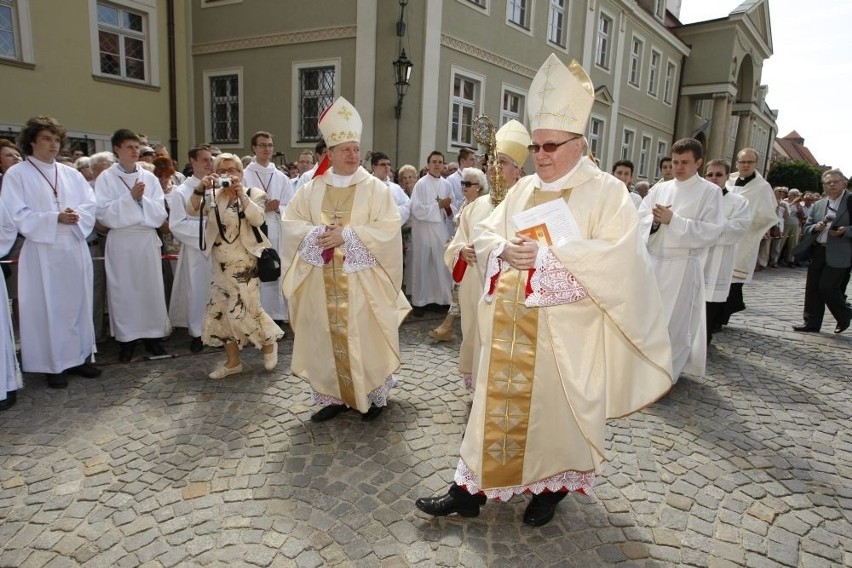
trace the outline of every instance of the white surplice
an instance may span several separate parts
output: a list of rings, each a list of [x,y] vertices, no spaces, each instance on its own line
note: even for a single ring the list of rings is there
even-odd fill
[[[746,233],[751,222],[747,200],[740,195],[728,191],[723,197],[723,202],[725,218],[725,225],[716,245],[709,250],[704,270],[705,280],[705,302],[725,302],[728,296],[732,279],[734,260],[738,243]]]
[[[266,211],[266,222],[268,229],[268,237],[274,249],[281,255],[281,226],[282,214],[286,206],[292,199],[295,193],[291,180],[271,163],[266,166],[262,166],[256,162],[252,162],[245,168],[243,183],[244,187],[256,187],[262,189],[266,192],[268,200],[280,200],[280,205],[277,211]],[[288,307],[281,290],[281,282],[280,278],[276,281],[260,283],[261,304],[265,312],[274,320],[289,320]]]
[[[92,189],[80,173],[73,168],[55,162],[48,164],[30,157],[27,161],[14,166],[4,175],[1,198],[20,233],[26,238],[19,258],[18,283],[18,297],[22,317],[20,323],[22,367],[25,372],[56,374],[83,363],[94,350],[94,332],[92,316],[93,281],[92,261],[85,239],[94,227],[96,204]],[[79,214],[79,222],[73,225],[59,224],[58,214],[69,207]],[[51,185],[56,185],[56,196],[53,191]]]
[[[657,204],[671,207],[673,215],[670,224],[661,224],[656,232],[649,236],[648,249],[668,321],[668,327],[672,348],[672,380],[676,383],[681,371],[703,377],[706,364],[706,316],[704,302],[704,264],[709,248],[716,244],[724,225],[724,211],[721,193],[717,187],[696,174],[684,182],[673,180],[656,185],[643,200],[652,211]]]
[[[391,191],[391,195],[396,205],[400,215],[400,226],[404,225],[408,220],[410,216],[410,212],[411,204],[410,199],[402,187],[394,182],[388,180],[384,180],[385,183]]]
[[[110,230],[105,249],[108,300],[111,330],[117,341],[126,342],[142,338],[161,338],[167,336],[171,330],[166,307],[161,258],[161,242],[156,231],[167,218],[164,196],[158,179],[151,173],[138,166],[127,174],[117,162],[96,179],[97,219]],[[146,185],[140,202],[135,201],[129,192],[138,180]]]
[[[411,247],[408,254],[408,262],[411,266],[410,279],[412,304],[416,307],[421,307],[431,303],[450,305],[452,297],[452,278],[443,258],[445,248],[451,235],[449,225],[457,211],[454,207],[449,215],[438,206],[437,200],[453,196],[450,184],[443,178],[426,175],[418,180],[413,189],[411,199]]]
[[[0,401],[6,401],[7,393],[22,388],[23,384],[15,353],[15,341],[5,282],[5,278],[0,277]],[[15,242],[18,234],[17,229],[5,205],[0,200],[0,257],[8,254]]]
[[[169,221],[170,231],[181,244],[181,251],[177,262],[168,313],[172,325],[176,327],[186,327],[192,337],[200,337],[206,312],[211,281],[210,254],[211,243],[206,243],[205,251],[200,249],[199,238],[202,223],[206,226],[206,218],[187,214],[187,204],[195,189],[200,186],[201,181],[193,175],[183,184],[173,190],[170,204]]]
[[[751,218],[751,223],[746,233],[739,242],[735,255],[732,282],[737,283],[751,282],[753,275],[760,244],[763,236],[769,228],[779,222],[776,212],[777,203],[771,186],[760,174],[756,173],[754,178],[742,186],[735,186],[739,175],[736,171],[727,180],[726,187],[730,192],[743,196],[748,202],[749,213]]]

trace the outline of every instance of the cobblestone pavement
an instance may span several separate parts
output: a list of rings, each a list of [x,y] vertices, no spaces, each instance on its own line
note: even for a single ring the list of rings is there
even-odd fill
[[[737,316],[710,349],[708,375],[703,379],[683,378],[666,398],[631,418],[611,421],[608,443],[611,460],[592,496],[570,496],[560,504],[555,521],[536,530],[520,522],[526,498],[486,505],[477,519],[429,518],[413,507],[414,498],[444,491],[452,477],[470,402],[455,375],[457,343],[434,344],[426,336],[439,317],[409,321],[401,330],[405,362],[388,410],[374,423],[363,423],[355,413],[346,413],[329,423],[313,424],[308,394],[302,381],[286,374],[292,342],[282,341],[278,372],[264,373],[259,353],[247,352],[248,373],[216,383],[205,376],[223,357],[219,350],[190,356],[183,333],[169,340],[177,359],[119,365],[114,351],[102,354],[105,375],[95,380],[72,378],[68,390],[48,390],[40,377],[31,377],[15,408],[0,414],[0,566],[155,566],[204,565],[417,567],[438,566],[754,566],[852,566],[852,449],[850,387],[852,332],[835,337],[829,316],[822,334],[795,334],[789,326],[800,321],[804,269],[763,271],[746,291],[747,311]]]

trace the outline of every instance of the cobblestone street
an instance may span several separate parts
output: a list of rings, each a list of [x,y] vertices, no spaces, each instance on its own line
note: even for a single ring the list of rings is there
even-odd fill
[[[520,522],[528,497],[485,505],[479,518],[430,518],[414,508],[414,498],[445,491],[453,476],[470,402],[455,372],[460,336],[452,343],[434,343],[427,335],[441,317],[412,318],[400,328],[404,363],[387,412],[369,424],[352,411],[323,424],[309,422],[313,411],[306,383],[287,374],[292,340],[281,341],[278,370],[267,374],[258,351],[245,351],[249,372],[219,382],[206,375],[224,357],[220,349],[191,355],[182,329],[167,344],[177,358],[118,365],[115,344],[107,344],[98,361],[105,369],[100,379],[71,378],[66,390],[49,390],[40,376],[30,376],[13,409],[0,413],[0,567],[212,565],[414,567],[663,566],[800,566],[806,568],[852,565],[852,330],[835,336],[833,319],[827,314],[822,334],[795,334],[789,326],[800,323],[805,269],[780,269],[758,272],[755,283],[745,288],[747,311],[736,315],[710,348],[706,378],[683,377],[668,396],[639,414],[610,422],[607,463],[592,496],[568,496],[550,524],[536,530]]]

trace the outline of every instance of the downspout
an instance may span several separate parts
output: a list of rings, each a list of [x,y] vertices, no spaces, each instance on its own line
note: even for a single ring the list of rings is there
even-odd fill
[[[167,35],[168,67],[169,111],[169,147],[170,155],[174,158],[178,156],[177,121],[176,67],[175,26],[175,9],[174,0],[167,0]]]

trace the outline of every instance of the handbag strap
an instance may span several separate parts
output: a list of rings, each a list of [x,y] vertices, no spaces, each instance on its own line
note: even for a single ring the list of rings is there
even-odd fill
[[[204,201],[205,197],[202,195],[201,200],[199,215],[199,248],[202,252],[206,250],[206,245],[204,226]]]
[[[224,229],[219,212],[218,205],[214,198],[213,205],[214,211],[217,223],[218,231],[221,238],[228,244],[233,244],[239,236],[239,232],[232,240],[228,240],[225,236]],[[242,216],[239,211],[239,201],[237,201],[238,218],[241,220]]]
[[[257,227],[256,227],[250,223],[249,224],[251,227],[257,242],[259,244],[263,242],[263,241],[260,235],[260,232]],[[247,197],[251,198],[250,197],[251,188],[247,188],[246,193]]]

